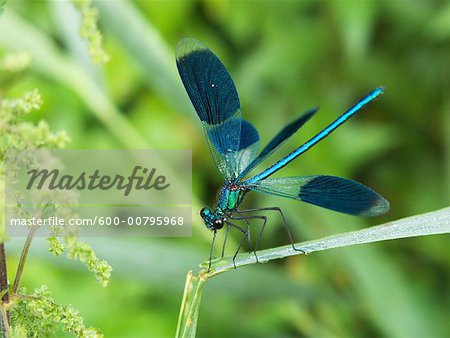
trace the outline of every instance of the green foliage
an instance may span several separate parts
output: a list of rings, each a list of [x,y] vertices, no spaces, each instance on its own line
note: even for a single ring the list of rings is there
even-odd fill
[[[73,334],[79,337],[88,338],[94,338],[103,337],[103,334],[97,329],[90,327],[86,328],[83,322],[83,318],[79,314],[79,312],[70,305],[65,306],[56,304],[48,288],[45,285],[35,290],[30,295],[25,288],[21,288],[18,293],[12,301],[11,308],[11,320],[13,324],[11,328],[11,336],[19,338],[24,337],[47,337],[56,335],[61,328],[64,332]]]
[[[92,7],[90,0],[72,0],[72,2],[77,9],[79,10],[82,17],[82,22],[80,30],[80,35],[87,41],[89,53],[91,58],[94,63],[98,64],[102,64],[106,63],[109,59],[108,54],[104,50],[102,46],[102,37],[101,33],[97,27],[98,15],[98,10]]]
[[[29,65],[30,59],[26,53],[9,54],[0,60],[0,75],[3,80],[0,89],[0,191],[4,191],[5,187],[5,162],[7,151],[11,149],[32,149],[38,147],[63,147],[69,140],[65,132],[52,133],[47,123],[41,120],[37,125],[23,120],[29,114],[40,109],[43,103],[40,92],[36,89],[27,92],[18,98],[12,99],[4,98],[2,93],[18,81],[26,68]],[[2,215],[4,215],[5,199],[4,194],[1,194],[0,199]],[[1,237],[4,238],[4,218],[0,219],[2,232]]]
[[[12,149],[30,149],[43,147],[52,148],[63,148],[70,140],[65,131],[55,133],[51,132],[47,122],[39,121],[37,125],[23,120],[26,115],[40,109],[43,103],[39,90],[35,89],[16,99],[1,99],[0,104],[0,132],[1,136],[0,149],[0,161],[4,163],[7,150]],[[78,260],[86,265],[89,270],[93,272],[101,285],[106,286],[110,275],[111,267],[103,260],[98,259],[90,246],[84,242],[79,242],[74,234],[61,232],[61,229],[55,229],[56,234],[49,239],[51,252],[60,254],[64,248],[56,236],[61,236],[66,243],[69,258]],[[22,73],[29,63],[29,58],[23,54],[18,54],[16,58],[12,55],[8,55],[0,62],[1,68],[6,73],[5,79],[12,74]],[[65,207],[60,201],[65,201],[69,204],[75,204],[74,200],[66,200],[72,197],[66,194],[59,199],[60,205],[53,205],[52,212],[64,217],[72,215],[70,208]],[[4,165],[0,172],[0,187],[4,187]],[[52,202],[45,200],[45,194],[40,197],[40,204],[47,204]],[[3,199],[1,206],[5,203]]]
[[[70,141],[65,131],[55,133],[51,132],[47,123],[41,120],[36,124],[25,121],[26,117],[42,108],[43,102],[40,92],[36,89],[27,92],[18,98],[10,99],[4,98],[2,94],[18,83],[30,62],[29,54],[24,53],[6,55],[0,62],[0,70],[2,77],[0,92],[0,190],[5,191],[5,160],[10,150],[27,150],[39,148],[62,148]],[[56,305],[45,285],[28,296],[24,287],[15,295],[16,282],[19,285],[25,261],[34,231],[30,229],[30,236],[25,245],[22,255],[23,261],[19,266],[11,297],[12,301],[7,306],[11,314],[11,328],[13,337],[39,337],[53,335],[62,324],[63,331],[74,334],[80,337],[101,337],[102,335],[98,330],[85,327],[77,310],[70,306]],[[107,286],[111,273],[111,268],[106,261],[98,258],[90,245],[79,240],[73,232],[63,231],[59,228],[53,228],[53,235],[48,240],[51,252],[59,256],[66,248],[68,257],[79,261],[86,265],[89,271],[93,272],[99,283],[103,286]],[[18,195],[15,207],[21,214],[29,216],[40,214],[58,215],[63,217],[74,216],[70,206],[63,205],[77,203],[69,193],[62,193],[57,204],[47,198],[45,191],[40,196],[35,196],[37,205],[42,205],[41,209],[29,211],[21,203]],[[5,215],[5,194],[1,194],[0,201],[1,209],[1,215]],[[4,226],[5,219],[1,217],[2,226],[1,241],[5,240]],[[32,163],[34,159],[24,160]]]
[[[68,252],[68,257],[72,259],[78,260],[86,265],[90,272],[94,272],[97,280],[102,286],[106,287],[108,284],[112,269],[105,260],[99,259],[89,244],[85,242],[81,242],[75,237],[66,237],[65,240]]]
[[[32,91],[24,94],[20,99],[12,100],[3,100],[0,108],[5,119],[4,123],[13,123],[14,120],[20,118],[34,110],[39,110],[41,107],[43,102],[40,94],[37,89]]]
[[[68,136],[64,131],[56,133],[51,132],[47,123],[43,121],[39,121],[38,125],[23,121],[24,116],[34,111],[39,110],[42,104],[42,100],[37,88],[26,93],[21,97],[17,99],[3,99],[0,103],[1,122],[2,130],[0,130],[2,137],[2,141],[0,145],[0,156],[1,160],[5,160],[5,154],[8,149],[31,149],[39,147],[61,148],[65,146],[69,140]]]
[[[93,249],[88,243],[79,240],[75,234],[70,232],[62,233],[64,235],[61,235],[61,229],[53,229],[54,231],[52,236],[47,239],[49,246],[49,251],[56,256],[61,255],[65,250],[67,253],[67,257],[70,259],[79,261],[87,267],[89,271],[93,272],[98,282],[104,287],[108,285],[111,275],[112,268],[107,261],[98,258]]]
[[[49,129],[48,124],[42,121],[36,126],[28,122],[22,122],[24,115],[28,114],[36,110],[39,110],[42,104],[42,99],[37,89],[25,93],[22,97],[15,99],[2,99],[0,103],[1,123],[1,129],[2,141],[0,144],[0,158],[4,161],[7,149],[31,149],[35,147],[62,147],[68,142],[68,138],[66,132],[52,133]]]
[[[49,251],[55,255],[55,256],[59,256],[60,255],[64,252],[65,248],[64,244],[61,241],[58,237],[54,236],[52,236],[47,239],[49,243]]]

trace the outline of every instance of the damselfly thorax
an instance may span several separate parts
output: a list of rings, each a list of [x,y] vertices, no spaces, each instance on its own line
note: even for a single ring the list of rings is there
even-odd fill
[[[248,190],[247,190],[245,186],[241,184],[231,183],[223,186],[219,192],[218,199],[218,208],[224,212],[234,212],[243,200],[244,196]]]
[[[200,214],[204,221],[207,228],[211,230],[218,230],[222,228],[226,218],[231,216],[231,214],[235,212],[242,201],[245,195],[248,190],[243,184],[227,183],[220,190],[218,194],[218,201],[217,206],[215,210],[206,207],[201,210]]]

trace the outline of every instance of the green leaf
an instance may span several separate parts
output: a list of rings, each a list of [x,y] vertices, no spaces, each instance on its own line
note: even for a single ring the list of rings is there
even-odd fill
[[[335,248],[401,238],[450,233],[450,207],[439,210],[391,222],[361,230],[349,232],[316,240],[295,244],[296,248],[303,251],[296,251],[289,245],[256,252],[259,262],[264,263],[270,260],[301,254],[308,254]],[[253,253],[238,255],[234,262],[232,256],[211,263],[212,270],[202,270],[198,276],[193,276],[192,271],[188,273],[177,329],[176,337],[194,337],[204,283],[210,278],[222,273],[244,266],[257,263],[256,259]],[[208,267],[208,261],[202,265]]]
[[[299,251],[293,250],[292,245],[287,245],[260,251],[257,252],[259,262],[264,263],[271,260],[283,258],[294,255],[305,254],[336,248],[395,239],[439,234],[450,233],[450,207],[443,209],[390,222],[380,225],[364,229],[331,236],[320,239],[294,244]],[[212,263],[211,271],[207,273],[205,277],[209,278],[232,269],[243,266],[257,263],[256,259],[253,253],[245,253],[237,256],[233,265],[232,257],[227,257]],[[208,266],[208,262],[204,262],[202,266]]]

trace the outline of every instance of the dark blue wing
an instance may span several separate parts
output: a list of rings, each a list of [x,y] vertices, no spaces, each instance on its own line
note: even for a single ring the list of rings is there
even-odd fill
[[[196,39],[188,38],[179,41],[176,51],[176,63],[182,81],[190,99],[197,113],[203,124],[213,158],[219,170],[227,179],[236,178],[240,172],[255,158],[259,145],[259,137],[255,128],[248,122],[244,121],[242,117],[239,98],[233,81],[229,73],[217,56],[202,43]]]
[[[252,124],[239,118],[234,117],[219,125],[210,125],[204,124],[204,129],[207,137],[210,150],[214,160],[219,170],[225,178],[234,180],[242,170],[246,168],[252,161],[255,157],[259,147],[259,136],[256,130]]]
[[[278,149],[281,145],[304,125],[317,111],[318,107],[311,109],[292,122],[286,126],[279,132],[276,135],[267,145],[255,159],[249,164],[247,168],[240,173],[238,179],[242,178],[265,159]]]
[[[250,189],[264,193],[298,200],[343,213],[355,215],[374,216],[382,214],[389,210],[389,204],[387,200],[371,189],[358,182],[334,176],[318,175],[314,176],[308,176],[266,179],[255,183],[249,186]]]

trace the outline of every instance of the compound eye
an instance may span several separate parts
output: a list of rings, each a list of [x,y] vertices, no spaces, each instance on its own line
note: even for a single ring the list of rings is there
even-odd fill
[[[209,213],[209,209],[205,207],[201,209],[200,212],[200,216],[203,218],[205,218],[208,213]]]
[[[222,219],[218,219],[213,222],[214,228],[218,230],[222,228],[223,228],[223,221]]]

